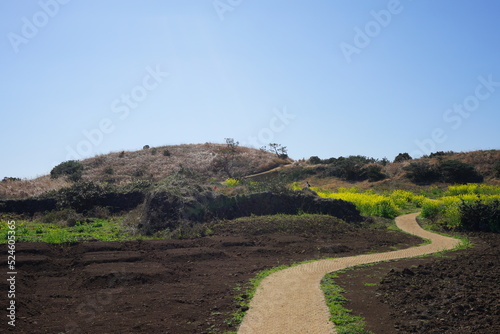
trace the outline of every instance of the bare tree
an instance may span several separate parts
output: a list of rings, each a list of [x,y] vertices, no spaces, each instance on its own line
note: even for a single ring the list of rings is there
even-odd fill
[[[237,159],[237,157],[240,153],[239,147],[239,143],[232,138],[225,138],[226,146],[219,148],[217,157],[214,160],[213,164],[215,169],[221,170],[230,178],[234,178],[234,165]]]
[[[269,145],[269,149],[265,146],[261,147],[261,150],[272,153],[276,154],[278,158],[283,159],[287,159],[288,157],[287,151],[287,147],[280,144],[274,143],[270,143]]]

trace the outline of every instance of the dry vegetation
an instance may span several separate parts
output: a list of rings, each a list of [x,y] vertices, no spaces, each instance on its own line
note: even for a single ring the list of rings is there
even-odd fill
[[[85,168],[83,178],[95,181],[105,181],[113,179],[115,183],[121,184],[138,179],[147,178],[155,181],[163,178],[181,169],[187,169],[208,177],[225,178],[221,171],[213,168],[213,163],[219,154],[219,150],[226,145],[206,143],[197,145],[190,144],[158,147],[134,151],[117,152],[99,156],[81,161]],[[269,153],[254,149],[243,147],[239,147],[234,169],[236,175],[247,175],[264,171],[287,162]]]
[[[67,186],[71,184],[63,178],[56,179],[52,179],[48,176],[42,176],[34,179],[26,180],[20,180],[16,181],[14,180],[4,181],[0,182],[0,198],[26,198],[40,195],[50,190],[59,189]]]
[[[154,147],[137,151],[114,152],[106,155],[101,155],[81,161],[84,167],[83,179],[122,185],[137,180],[147,180],[156,181],[182,169],[192,171],[207,178],[219,181],[223,180],[227,177],[221,169],[214,167],[214,163],[220,156],[220,151],[226,144],[206,144],[189,144],[169,146]],[[452,159],[473,165],[485,178],[485,182],[492,184],[500,184],[498,177],[494,178],[494,165],[500,161],[500,150],[484,150],[472,152],[453,153],[431,158],[427,157],[395,163],[391,162],[382,167],[382,171],[387,177],[383,180],[374,182],[364,181],[353,182],[345,181],[335,177],[320,177],[316,175],[310,175],[306,178],[312,185],[327,189],[356,186],[360,189],[376,188],[382,190],[396,188],[406,190],[418,190],[419,186],[412,183],[406,177],[404,167],[414,162],[426,162],[430,164],[438,164],[440,159]],[[280,159],[274,154],[255,149],[243,147],[238,147],[238,153],[232,168],[236,176],[245,176],[268,171],[278,166],[288,164],[285,169],[302,168],[309,168],[314,169],[321,165],[311,165],[304,162],[296,162],[292,165],[290,160]],[[56,190],[72,184],[63,177],[52,179],[48,176],[43,176],[32,180],[10,181],[0,182],[0,198],[25,198],[42,194],[50,190]]]
[[[208,178],[221,180],[228,177],[214,167],[214,160],[218,158],[220,151],[226,145],[220,144],[204,143],[206,144],[189,144],[169,146],[154,147],[137,151],[126,151],[97,156],[81,161],[84,167],[83,179],[88,180],[113,183],[119,185],[142,179],[156,181],[182,169],[189,170]],[[0,182],[0,198],[25,198],[39,195],[50,190],[60,189],[71,184],[62,177],[53,180],[48,176],[43,176],[32,180],[10,181]],[[238,147],[238,152],[233,166],[234,174],[243,176],[261,172],[274,168],[281,164],[289,163],[289,160],[279,159],[276,155],[256,149]]]

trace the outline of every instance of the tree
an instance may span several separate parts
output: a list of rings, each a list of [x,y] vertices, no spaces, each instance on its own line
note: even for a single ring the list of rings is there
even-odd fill
[[[288,157],[287,151],[287,147],[280,144],[274,143],[270,143],[269,145],[269,149],[264,146],[261,149],[261,150],[276,154],[278,158],[283,159],[287,159]]]
[[[222,170],[229,178],[234,178],[233,171],[234,165],[240,152],[239,147],[239,143],[232,138],[225,138],[226,146],[222,147],[218,149],[218,156],[214,159],[213,163],[213,167],[218,170]]]
[[[408,160],[412,160],[412,157],[407,153],[400,153],[395,157],[394,161],[395,163],[400,162],[402,162]]]

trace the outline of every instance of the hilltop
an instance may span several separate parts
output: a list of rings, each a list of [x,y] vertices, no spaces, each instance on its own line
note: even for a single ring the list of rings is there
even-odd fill
[[[431,185],[442,187],[455,183],[482,182],[492,184],[500,184],[500,150],[482,150],[467,152],[436,152],[418,159],[401,154],[391,161],[386,159],[377,159],[361,156],[355,156],[321,159],[315,156],[297,161],[258,149],[237,146],[236,154],[228,161],[224,161],[227,144],[204,143],[206,144],[187,144],[153,147],[145,146],[143,150],[114,152],[78,161],[81,166],[80,180],[121,186],[140,181],[156,182],[180,171],[197,178],[197,182],[206,183],[218,183],[230,177],[239,178],[250,178],[256,181],[274,182],[278,179],[282,182],[298,182],[304,185],[306,181],[313,185],[328,189],[354,186],[360,189],[372,188],[382,190],[391,189],[420,190]],[[30,180],[21,180],[13,178],[5,178],[0,184],[0,199],[13,198],[26,198],[71,186],[73,182],[66,177],[53,177],[46,175]]]
[[[206,144],[188,144],[152,147],[146,145],[144,149],[136,151],[125,151],[109,153],[78,161],[82,166],[81,180],[119,185],[123,185],[140,180],[146,180],[155,182],[181,170],[200,176],[207,180],[221,181],[229,177],[228,173],[222,168],[225,144],[204,143]],[[262,150],[238,146],[233,159],[228,162],[231,176],[238,177],[259,173],[269,170],[281,165],[290,163],[292,159],[284,159],[275,154]],[[65,177],[52,178],[49,174],[30,180],[21,180],[13,178],[6,178],[0,184],[0,198],[25,198],[39,195],[51,190],[57,190],[69,186],[73,183]]]

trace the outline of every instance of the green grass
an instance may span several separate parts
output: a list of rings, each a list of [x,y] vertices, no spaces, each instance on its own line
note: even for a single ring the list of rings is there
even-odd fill
[[[340,271],[332,273],[326,275],[321,282],[321,288],[325,296],[326,302],[331,315],[330,320],[335,324],[337,333],[342,334],[368,334],[372,333],[365,329],[365,320],[361,317],[352,315],[352,311],[347,309],[343,306],[347,300],[343,294],[346,291],[341,287],[335,284],[334,279],[337,277],[338,273],[342,273],[346,271]]]
[[[89,219],[85,221],[78,221],[72,226],[60,223],[41,223],[36,220],[16,220],[16,242],[44,242],[53,244],[70,243],[84,241],[98,240],[103,241],[118,241],[139,239],[138,237],[127,234],[122,231],[121,218],[113,218],[109,219]],[[0,220],[0,243],[7,243],[8,227],[7,220]]]

